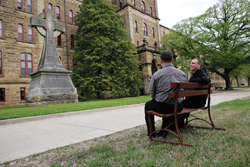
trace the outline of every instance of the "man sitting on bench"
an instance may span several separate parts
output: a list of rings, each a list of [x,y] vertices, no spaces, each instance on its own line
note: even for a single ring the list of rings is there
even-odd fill
[[[208,76],[206,69],[204,68],[201,69],[202,65],[203,65],[203,61],[202,60],[198,58],[195,58],[191,61],[190,66],[190,70],[191,70],[193,74],[190,78],[188,82],[197,82],[201,84],[202,85],[206,85],[211,82],[211,81]],[[186,98],[182,103],[184,108],[197,108],[204,107],[206,103],[207,96],[205,95],[200,95],[202,96],[198,96],[186,97]]]
[[[201,68],[203,64],[203,62],[202,60],[198,58],[194,58],[191,62],[190,65],[190,69],[193,73],[188,82],[197,82],[203,85],[206,85],[211,82],[207,74],[207,72],[205,68]],[[184,108],[197,108],[204,107],[206,103],[207,97],[207,95],[203,95],[199,96],[196,96],[186,97],[182,102]],[[182,118],[180,118],[178,122],[179,128],[183,128],[184,126],[184,119],[190,115],[188,113],[187,115],[183,115]]]
[[[161,63],[162,69],[161,69],[154,73],[150,81],[148,89],[148,94],[149,92],[152,99],[145,104],[145,120],[147,125],[148,135],[150,135],[150,130],[147,111],[153,110],[160,113],[169,114],[174,112],[175,101],[176,100],[172,98],[168,98],[168,93],[173,90],[170,87],[171,82],[187,82],[187,77],[184,72],[174,67],[172,63],[173,61],[173,55],[171,51],[162,51],[161,58]],[[179,101],[178,108],[179,113],[182,109],[182,103],[183,98],[178,98],[178,103]],[[166,117],[168,118],[163,118],[164,122],[171,122],[173,121],[173,117]],[[154,126],[154,117],[155,116],[151,115],[150,120],[153,124]],[[165,139],[166,135],[166,132],[161,132],[163,133],[159,135],[162,135]],[[155,127],[153,126],[152,132],[155,131]]]

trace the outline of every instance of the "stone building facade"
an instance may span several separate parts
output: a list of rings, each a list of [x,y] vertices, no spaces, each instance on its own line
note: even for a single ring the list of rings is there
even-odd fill
[[[66,23],[67,29],[67,33],[62,34],[61,36],[55,39],[58,53],[65,69],[70,69],[73,64],[71,56],[73,52],[74,43],[73,36],[77,29],[73,21],[71,24],[71,18],[69,13],[72,11],[72,18],[77,14],[80,1],[74,0],[65,0],[65,6],[64,4],[64,0],[0,0],[0,72],[0,105],[16,104],[25,103],[25,95],[28,90],[31,79],[29,74],[36,71],[40,58],[42,50],[44,39],[34,28],[30,27],[30,18],[39,14],[42,13],[44,8],[52,8],[54,12],[54,16],[58,18],[62,25]],[[66,34],[67,34],[67,44],[66,41]]]
[[[41,55],[43,44],[43,37],[34,28],[30,27],[30,18],[39,14],[42,13],[44,8],[48,8],[53,9],[55,18],[56,16],[62,24],[66,25],[67,31],[55,39],[59,56],[65,69],[69,69],[70,70],[73,65],[72,59],[73,49],[75,45],[74,35],[77,29],[73,20],[79,11],[80,0],[0,0],[0,84],[0,105],[17,104],[25,103],[25,95],[28,90],[31,79],[29,74],[36,71]],[[124,25],[126,26],[128,38],[134,43],[138,50],[138,59],[142,62],[141,69],[143,70],[145,86],[142,92],[146,93],[146,89],[153,72],[156,71],[160,64],[159,59],[159,53],[156,44],[160,44],[161,34],[161,29],[159,23],[157,3],[157,0],[107,0],[111,3],[117,5],[117,11],[121,16],[124,21]]]

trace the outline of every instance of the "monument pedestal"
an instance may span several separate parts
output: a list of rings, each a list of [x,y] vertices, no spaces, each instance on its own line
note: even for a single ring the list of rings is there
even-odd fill
[[[54,104],[77,103],[78,101],[78,96],[77,91],[72,82],[70,76],[71,71],[65,69],[63,70],[56,70],[52,71],[48,70],[39,70],[31,74],[30,75],[32,79],[30,85],[29,89],[26,95],[26,106],[50,105]]]

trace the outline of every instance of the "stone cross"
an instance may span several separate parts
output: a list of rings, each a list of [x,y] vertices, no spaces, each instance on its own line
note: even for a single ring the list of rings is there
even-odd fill
[[[54,40],[55,37],[59,36],[61,32],[65,32],[65,26],[60,24],[59,20],[55,17],[53,17],[53,11],[50,9],[45,8],[41,14],[40,14],[36,17],[31,17],[30,22],[31,26],[36,28],[41,35],[44,36],[44,43],[41,57],[37,70],[42,69],[47,71],[56,70],[63,71],[65,70],[60,60],[56,47]]]

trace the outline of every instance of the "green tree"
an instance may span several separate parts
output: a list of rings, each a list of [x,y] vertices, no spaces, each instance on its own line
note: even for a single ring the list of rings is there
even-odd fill
[[[162,39],[162,43],[166,45],[167,47],[176,49],[179,55],[188,58],[200,57],[204,61],[204,65],[209,71],[217,74],[223,78],[226,82],[226,89],[231,89],[230,74],[232,70],[245,63],[249,63],[250,59],[250,21],[249,19],[250,15],[250,4],[249,0],[219,0],[216,5],[210,8],[203,14],[197,17],[186,19],[176,24],[170,34],[166,34]]]
[[[238,67],[234,69],[230,72],[231,84],[234,79],[235,79],[237,83],[237,86],[240,87],[239,80],[240,79],[243,77],[241,76],[243,72],[243,66],[238,66]]]
[[[250,64],[245,64],[242,68],[242,74],[241,74],[243,78],[245,78],[248,82],[248,86],[250,86]]]
[[[136,53],[135,46],[127,37],[127,33],[122,19],[121,19],[119,14],[115,13],[117,7],[106,0],[83,0],[80,6],[80,11],[75,20],[78,26],[76,36],[77,42],[77,46],[73,55],[73,59],[77,64],[77,66],[73,66],[72,80],[77,89],[80,98],[111,98],[131,96],[135,96],[139,95],[140,89],[142,86],[141,73],[139,70],[139,61],[136,60]]]

